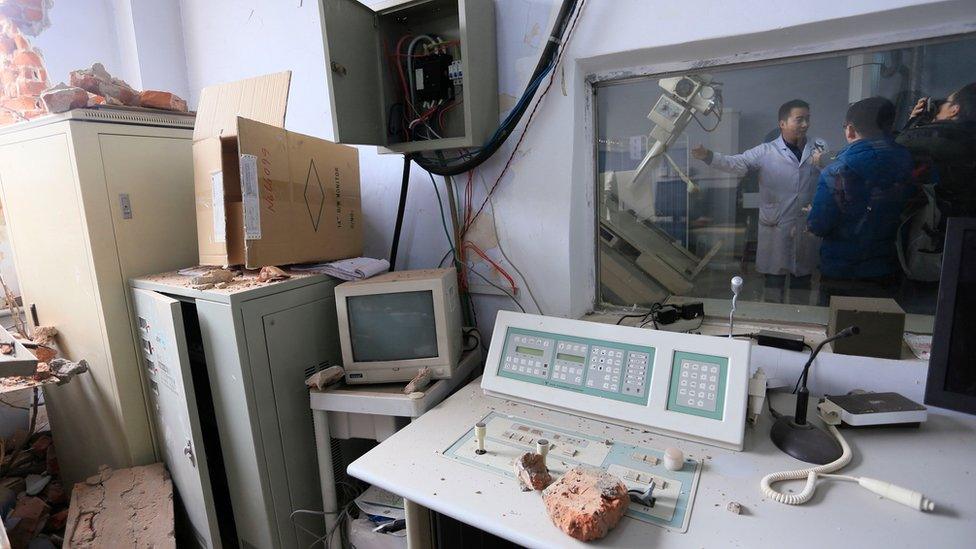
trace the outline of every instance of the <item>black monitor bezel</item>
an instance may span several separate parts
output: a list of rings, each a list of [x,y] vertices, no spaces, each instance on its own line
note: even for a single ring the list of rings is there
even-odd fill
[[[949,346],[951,342],[953,318],[961,269],[963,238],[966,231],[976,231],[976,218],[948,218],[947,224],[931,349],[924,403],[931,405],[976,415],[976,397],[949,391],[944,389],[950,366]]]

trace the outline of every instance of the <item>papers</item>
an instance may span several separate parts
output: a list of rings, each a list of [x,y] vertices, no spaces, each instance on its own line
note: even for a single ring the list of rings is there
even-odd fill
[[[308,272],[328,275],[348,281],[365,279],[389,271],[390,266],[388,260],[361,257],[326,263],[293,266],[292,270],[300,272]]]

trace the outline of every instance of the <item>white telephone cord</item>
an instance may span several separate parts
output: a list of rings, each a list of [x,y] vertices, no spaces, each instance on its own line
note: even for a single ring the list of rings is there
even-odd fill
[[[872,478],[830,474],[846,466],[853,457],[852,451],[846,440],[836,427],[828,422],[827,429],[841,443],[842,455],[836,460],[830,463],[810,468],[778,472],[767,475],[761,480],[761,491],[768,498],[787,505],[802,505],[811,499],[816,489],[817,477],[856,482],[861,486],[881,496],[921,511],[934,511],[934,502],[920,493],[889,483]],[[794,494],[786,494],[773,489],[772,484],[780,481],[801,479],[806,477],[806,484],[801,492]]]

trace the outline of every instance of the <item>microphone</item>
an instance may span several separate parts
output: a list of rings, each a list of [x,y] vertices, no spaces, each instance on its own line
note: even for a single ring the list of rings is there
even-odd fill
[[[823,152],[827,150],[827,143],[824,139],[820,138],[816,138],[814,142],[814,148],[820,151],[821,152]]]
[[[744,282],[741,276],[734,276],[731,280],[731,289],[733,293],[731,304],[729,326],[729,338],[731,338],[733,334],[733,321],[737,297],[738,297]]]
[[[860,331],[858,326],[852,325],[825,339],[814,349],[803,368],[799,381],[794,416],[780,416],[771,429],[770,436],[776,446],[786,453],[802,461],[821,464],[829,463],[839,458],[843,451],[838,442],[821,429],[807,422],[807,414],[809,395],[807,380],[810,367],[823,347],[830,342],[858,335]]]
[[[803,368],[800,379],[800,387],[797,393],[797,397],[795,413],[795,422],[800,425],[805,425],[807,413],[808,405],[809,392],[807,388],[807,379],[809,370],[813,362],[820,351],[827,343],[838,340],[854,336],[860,334],[859,326],[853,325],[844,329],[832,336],[824,339],[815,349],[811,354]]]

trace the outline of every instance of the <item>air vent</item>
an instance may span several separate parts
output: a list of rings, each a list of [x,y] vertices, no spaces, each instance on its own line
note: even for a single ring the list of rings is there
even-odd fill
[[[72,118],[77,118],[94,121],[149,125],[185,128],[193,129],[195,116],[191,114],[182,114],[166,113],[155,111],[132,110],[117,108],[97,108],[95,109],[80,109],[72,112]]]

